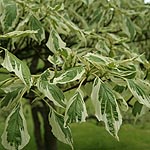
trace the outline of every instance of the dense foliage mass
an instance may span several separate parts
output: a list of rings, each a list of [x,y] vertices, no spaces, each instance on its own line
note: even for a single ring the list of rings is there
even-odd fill
[[[70,128],[70,124],[74,122],[84,122],[88,116],[85,99],[92,101],[95,111],[95,115],[98,120],[104,122],[106,130],[113,136],[118,139],[118,132],[122,122],[122,111],[127,111],[129,105],[132,107],[134,117],[138,116],[148,111],[150,107],[150,75],[149,77],[150,65],[150,5],[145,3],[141,0],[54,0],[0,0],[0,52],[1,56],[0,61],[0,74],[6,77],[1,78],[0,87],[1,98],[0,101],[0,113],[5,111],[10,112],[6,120],[5,128],[2,137],[2,144],[7,149],[22,149],[29,141],[30,137],[27,130],[26,121],[24,115],[22,98],[28,99],[31,95],[35,95],[31,105],[40,105],[41,100],[49,106],[49,122],[52,127],[52,132],[57,139],[69,145],[73,148],[72,143],[73,142]],[[72,90],[74,91],[70,99],[66,99],[66,93]]]

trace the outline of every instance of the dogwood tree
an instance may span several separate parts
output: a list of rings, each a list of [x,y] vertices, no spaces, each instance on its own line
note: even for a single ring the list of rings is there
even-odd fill
[[[150,84],[149,80],[150,56],[149,50],[150,46],[150,5],[145,3],[141,0],[135,0],[133,1],[127,0],[60,0],[0,0],[0,64],[1,62],[0,71],[1,78],[0,87],[1,91],[0,108],[0,113],[9,112],[5,123],[5,127],[1,137],[4,148],[7,149],[20,150],[29,142],[30,138],[28,131],[23,109],[23,99],[31,105],[35,131],[36,141],[38,145],[38,149],[42,149],[42,136],[40,132],[40,121],[38,115],[39,111],[43,119],[45,131],[45,142],[57,139],[62,142],[68,144],[73,150],[73,141],[71,133],[70,124],[74,122],[82,123],[86,121],[89,115],[86,105],[86,100],[92,101],[97,120],[104,122],[107,131],[119,141],[118,132],[122,123],[122,111],[127,111],[129,106],[133,111],[133,115],[137,117],[144,113],[148,112],[150,107]],[[56,150],[56,144],[50,143],[55,146],[45,146],[49,149]],[[69,100],[66,96],[66,93],[72,91]]]

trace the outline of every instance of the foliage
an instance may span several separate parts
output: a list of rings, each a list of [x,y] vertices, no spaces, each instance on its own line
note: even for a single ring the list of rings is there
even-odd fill
[[[0,111],[13,109],[6,121],[6,125],[2,137],[2,144],[7,149],[22,149],[30,139],[26,127],[26,123],[22,109],[22,98],[28,99],[31,92],[35,93],[34,99],[31,103],[37,103],[43,100],[49,107],[50,111],[49,118],[49,122],[52,127],[52,131],[58,140],[70,145],[73,150],[70,124],[74,122],[84,122],[88,116],[85,101],[86,97],[91,98],[97,119],[104,122],[106,130],[113,136],[118,139],[118,132],[122,123],[122,117],[121,112],[128,109],[128,105],[134,104],[133,115],[142,114],[149,110],[150,106],[150,94],[149,90],[150,86],[149,78],[150,58],[149,48],[150,30],[150,5],[145,3],[141,0],[136,0],[132,1],[126,0],[100,0],[102,1],[92,0],[88,1],[84,0],[58,0],[54,1],[50,0],[23,0],[1,0],[0,3],[0,42],[1,54],[0,61],[1,65],[0,72],[1,75],[8,75],[0,83],[1,92]],[[69,100],[65,98],[65,93],[76,88],[75,92]],[[90,82],[93,86],[88,86],[89,90],[84,87]],[[12,130],[13,126],[18,126],[13,133]],[[144,112],[142,107],[146,108]],[[53,109],[52,105],[56,106]]]

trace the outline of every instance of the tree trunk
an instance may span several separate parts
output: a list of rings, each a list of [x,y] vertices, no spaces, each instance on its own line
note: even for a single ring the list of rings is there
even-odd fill
[[[37,150],[57,150],[57,139],[56,139],[51,131],[52,129],[50,125],[49,124],[48,117],[49,111],[49,107],[46,105],[42,106],[44,107],[36,107],[32,108],[32,113],[34,124],[34,134],[37,147]],[[44,129],[44,139],[41,137],[43,137],[40,128],[41,130],[41,124],[38,116],[38,112],[40,112],[43,120],[44,126],[43,125]]]
[[[57,141],[52,132],[51,133],[52,128],[49,123],[48,117],[49,113],[49,107],[45,104],[44,103],[44,107],[43,111],[44,109],[42,116],[43,116],[44,128],[44,138],[45,146],[45,150],[57,150]]]
[[[49,112],[49,108],[44,102],[43,104],[43,108],[42,106],[40,107],[36,106],[32,108],[32,113],[34,125],[34,134],[37,147],[37,150],[57,150],[57,141],[52,132],[51,131],[52,129],[50,125],[49,124],[48,118]],[[32,60],[30,68],[32,74],[36,74],[37,72],[38,56],[37,54]],[[44,139],[42,138],[43,136],[41,132],[41,124],[38,115],[39,111],[40,112],[43,120],[42,120],[44,124]],[[29,95],[31,102],[34,100],[35,96],[35,95],[32,91]],[[45,69],[49,67],[50,65],[50,64],[47,60],[47,63],[45,63]]]
[[[32,110],[32,114],[34,125],[34,132],[35,140],[37,148],[37,150],[44,150],[44,146],[41,133],[41,127],[40,129],[41,126],[38,115],[38,108],[37,107],[33,107]]]

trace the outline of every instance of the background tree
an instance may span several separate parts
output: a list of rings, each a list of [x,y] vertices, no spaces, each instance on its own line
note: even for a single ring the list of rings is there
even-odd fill
[[[61,0],[23,0],[0,0],[0,16],[1,20],[0,29],[1,66],[0,71],[1,76],[0,89],[1,87],[0,113],[9,112],[4,131],[2,135],[2,144],[7,149],[22,149],[29,141],[30,137],[28,133],[23,110],[23,97],[31,105],[34,124],[35,134],[37,145],[37,149],[47,149],[56,150],[57,148],[55,137],[62,142],[70,145],[73,150],[71,131],[69,125],[74,122],[84,122],[88,117],[88,113],[86,109],[86,99],[91,100],[95,110],[95,115],[98,121],[103,121],[106,129],[111,135],[118,139],[118,132],[122,122],[122,112],[127,110],[129,105],[131,107],[135,116],[145,113],[150,109],[150,98],[149,93],[150,84],[149,80],[150,56],[149,52],[150,42],[150,5],[145,3],[141,0],[136,0],[132,1],[126,0],[100,0],[67,0],[69,1]],[[44,141],[42,144],[42,134],[40,130],[41,123],[38,113],[42,115],[44,126]],[[66,93],[73,91],[70,99],[66,99]]]

